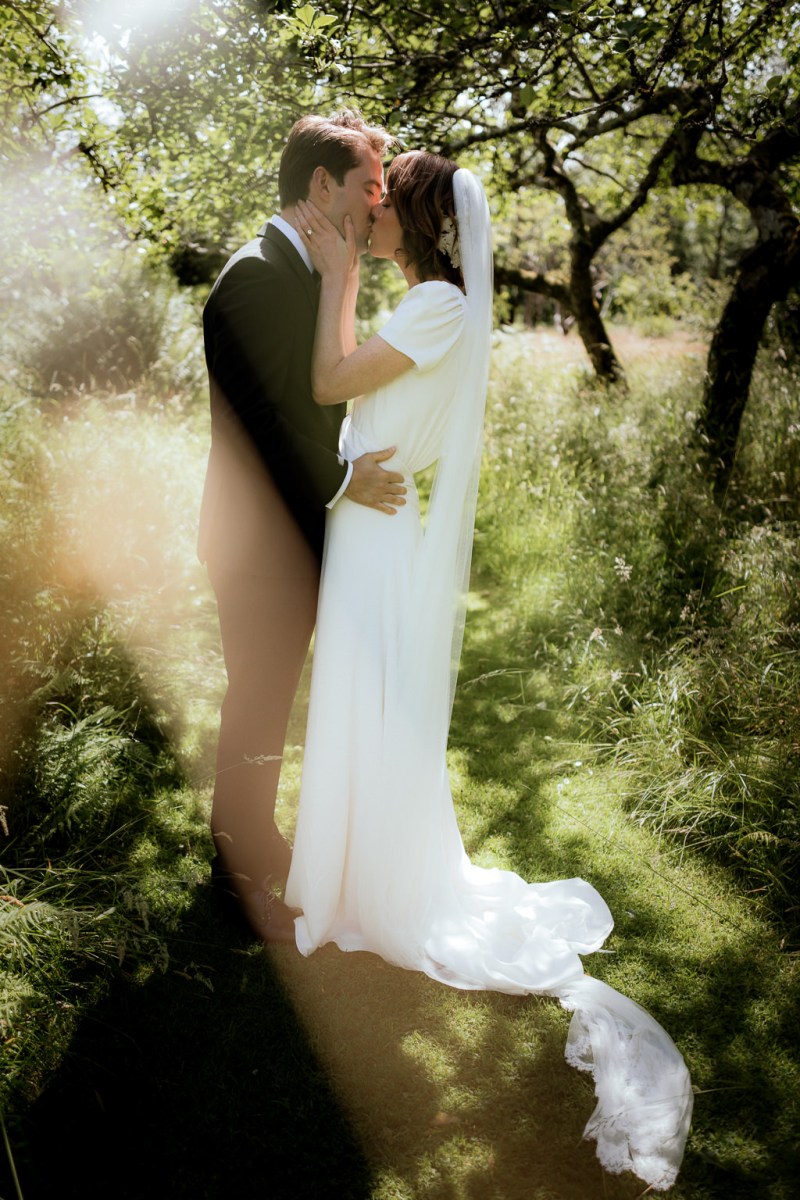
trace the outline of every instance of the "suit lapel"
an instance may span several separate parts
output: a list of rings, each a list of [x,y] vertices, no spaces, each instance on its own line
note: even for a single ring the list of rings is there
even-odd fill
[[[305,264],[289,240],[285,235],[268,223],[258,234],[273,247],[287,267],[301,284],[315,315],[319,301],[319,277],[309,272]]]

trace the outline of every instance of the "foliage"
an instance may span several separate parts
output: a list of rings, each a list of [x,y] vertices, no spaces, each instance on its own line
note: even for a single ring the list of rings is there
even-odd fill
[[[170,690],[181,673],[171,666],[172,684],[161,674],[156,633],[164,619],[156,597],[177,617],[176,595],[191,613],[196,589],[190,576],[167,586],[171,566],[163,542],[184,562],[179,530],[185,514],[174,469],[193,439],[187,429],[156,455],[139,434],[135,463],[130,465],[131,410],[95,416],[93,440],[74,408],[68,417],[42,417],[22,396],[6,390],[0,420],[0,456],[5,504],[0,532],[0,597],[5,618],[0,630],[0,1002],[5,1044],[1,1106],[11,1092],[32,1099],[58,1060],[81,1012],[107,986],[113,970],[165,970],[168,962],[165,939],[183,899],[178,883],[157,886],[161,861],[180,861],[193,876],[188,844],[205,839],[205,820],[194,799],[176,804],[189,759],[177,749],[179,733]],[[143,523],[153,493],[162,505],[158,529]],[[188,756],[203,733],[200,717],[184,747]],[[136,587],[149,597],[143,611],[133,612]],[[107,462],[111,425],[117,430],[114,463]],[[137,418],[157,428],[157,416]],[[112,540],[104,545],[103,517]],[[128,560],[128,580],[120,569]]]
[[[48,151],[68,151],[94,126],[93,113],[87,102],[87,74],[68,21],[76,6],[74,0],[63,0],[57,6],[45,0],[3,0],[0,10],[0,41],[3,46],[3,67],[0,79],[0,143],[3,161],[17,162],[32,154],[36,156]]]
[[[89,391],[129,392],[137,383],[151,395],[193,394],[206,389],[199,316],[190,293],[178,293],[171,278],[148,263],[144,248],[132,245],[112,206],[90,186],[80,172],[48,163],[7,173],[0,213],[0,236],[6,248],[0,271],[0,360],[8,377],[38,395],[58,399]]]
[[[277,163],[287,132],[298,116],[320,103],[310,65],[290,49],[290,28],[281,18],[289,4],[264,5],[253,0],[188,0],[148,22],[142,21],[129,28],[101,26],[105,58],[100,73],[105,103],[114,114],[114,128],[104,150],[113,165],[115,200],[133,236],[152,246],[184,284],[208,283],[214,278],[228,253],[252,236],[277,204]],[[95,32],[91,12],[83,15],[85,32]]]
[[[777,304],[771,313],[768,325],[768,345],[775,350],[783,362],[790,362],[795,366],[800,355],[800,289],[795,289],[789,293],[786,300]]]
[[[518,605],[531,613],[521,656],[546,677],[563,679],[563,697],[587,737],[627,772],[631,811],[665,837],[731,866],[749,893],[763,901],[795,937],[800,924],[794,901],[800,867],[800,794],[797,789],[800,712],[796,703],[798,638],[797,493],[785,485],[796,478],[796,438],[784,434],[797,423],[798,380],[764,356],[753,397],[758,413],[745,427],[740,475],[722,517],[698,464],[690,433],[700,380],[697,364],[677,368],[661,357],[631,369],[629,398],[611,408],[604,393],[576,375],[571,384],[532,362],[533,345],[518,336],[505,340],[497,357],[495,395],[508,397],[493,409],[490,430],[491,464],[478,543],[482,567],[497,581],[513,570]],[[559,597],[550,618],[537,611],[541,560],[558,561],[537,534],[525,536],[512,515],[527,496],[529,529],[545,528],[564,547],[559,577],[547,584]]]
[[[33,376],[34,386],[40,395],[86,391],[127,391],[144,376],[160,356],[169,304],[168,294],[134,261],[108,278],[92,277],[86,286],[62,293],[58,299],[48,290],[37,297],[36,311],[21,362]]]

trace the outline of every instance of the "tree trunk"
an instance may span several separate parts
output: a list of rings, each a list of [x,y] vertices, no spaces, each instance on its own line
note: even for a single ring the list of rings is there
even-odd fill
[[[784,240],[776,240],[758,244],[743,256],[732,291],[713,336],[708,357],[702,408],[698,418],[698,431],[703,441],[710,466],[716,495],[720,496],[727,487],[735,461],[740,428],[748,397],[754,365],[768,315],[774,303],[783,299],[800,273],[800,249],[797,244],[789,250]]]
[[[616,382],[624,379],[624,370],[616,356],[605,328],[595,297],[591,272],[592,252],[590,248],[579,243],[571,247],[570,304],[582,340],[598,377],[607,382]]]

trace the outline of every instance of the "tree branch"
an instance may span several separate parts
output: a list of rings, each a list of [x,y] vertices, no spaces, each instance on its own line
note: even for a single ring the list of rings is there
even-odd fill
[[[494,269],[495,285],[516,287],[524,291],[547,296],[558,302],[565,311],[571,312],[570,292],[566,284],[561,283],[548,279],[545,275],[496,263]]]
[[[768,134],[752,148],[749,156],[760,168],[769,173],[773,172],[778,166],[800,156],[800,97],[787,110],[782,124]],[[788,127],[793,125],[793,131]]]
[[[586,234],[585,211],[581,204],[580,197],[573,182],[559,166],[555,149],[548,140],[546,130],[538,130],[534,137],[543,159],[543,168],[541,174],[545,185],[559,194],[564,203],[568,219],[572,228],[574,236]]]
[[[58,108],[94,98],[103,98],[104,93],[88,93],[64,98],[39,111],[39,116],[44,116]]]
[[[29,28],[36,38],[42,42],[47,48],[50,53],[57,57],[60,62],[63,62],[63,57],[54,45],[52,45],[48,39],[47,34],[54,24],[53,20],[48,22],[47,29],[44,33],[38,29],[36,25],[14,0],[0,0],[0,7],[4,7],[12,10],[17,17]]]
[[[678,139],[678,132],[675,130],[667,137],[651,159],[646,172],[629,203],[622,208],[613,218],[603,219],[593,227],[590,235],[593,245],[598,248],[615,232],[627,223],[636,212],[645,204],[650,191],[657,182],[661,167],[673,151]]]

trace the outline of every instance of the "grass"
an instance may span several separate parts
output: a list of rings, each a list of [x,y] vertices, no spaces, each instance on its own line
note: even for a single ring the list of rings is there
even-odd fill
[[[792,938],[796,938],[798,866],[798,753],[800,730],[795,664],[798,638],[797,494],[783,490],[797,458],[790,438],[780,454],[776,428],[795,428],[799,403],[784,371],[763,360],[752,398],[753,410],[764,415],[765,443],[755,450],[762,426],[745,430],[741,469],[723,512],[713,504],[689,438],[702,361],[691,355],[666,369],[663,353],[632,357],[630,394],[605,397],[574,375],[572,383],[532,358],[540,349],[508,341],[497,354],[497,391],[516,402],[498,401],[491,430],[485,525],[477,547],[493,588],[510,582],[519,637],[532,664],[542,664],[549,678],[566,678],[563,696],[585,736],[630,770],[625,789],[637,814],[658,832],[707,852],[737,871],[747,889],[780,917]],[[523,502],[528,505],[529,526],[514,517]]]
[[[267,955],[223,922],[206,885],[213,730],[222,684],[213,605],[192,557],[193,525],[203,465],[203,420],[142,402],[86,403],[47,420],[19,409],[5,427],[4,457],[31,481],[4,529],[6,595],[13,591],[22,624],[4,640],[6,756],[21,801],[9,801],[0,933],[0,977],[5,990],[2,1111],[24,1196],[364,1197],[373,1200],[584,1200],[641,1196],[637,1180],[604,1176],[580,1133],[593,1105],[590,1082],[562,1061],[568,1016],[552,1001],[455,992],[366,956],[324,949],[305,961],[283,947]],[[719,513],[695,471],[687,436],[703,360],[688,341],[644,341],[619,333],[631,385],[626,397],[588,386],[572,342],[545,335],[504,334],[496,348],[469,620],[448,756],[460,822],[470,855],[537,880],[583,874],[602,892],[616,918],[615,934],[586,968],[648,1007],[684,1051],[697,1092],[693,1132],[674,1196],[689,1199],[793,1195],[798,1088],[796,911],[797,575],[794,462],[779,433],[797,420],[798,386],[762,361],[735,490]],[[277,816],[291,833],[299,781],[306,677],[290,734]]]

